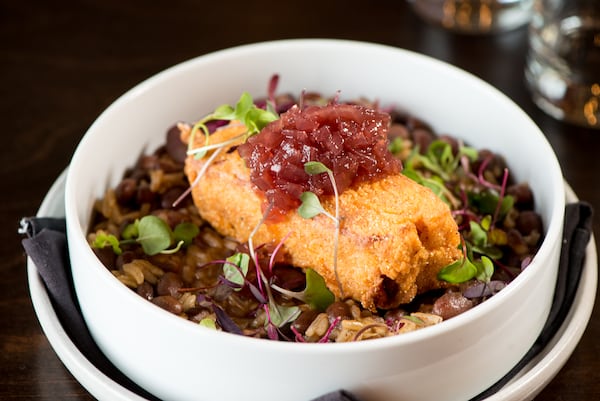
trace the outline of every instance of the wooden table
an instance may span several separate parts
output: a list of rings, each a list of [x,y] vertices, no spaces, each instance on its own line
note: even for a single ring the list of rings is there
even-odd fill
[[[83,400],[92,398],[64,367],[53,351],[40,328],[30,301],[26,276],[26,259],[16,231],[20,217],[34,214],[51,184],[66,167],[79,140],[98,114],[127,89],[173,64],[225,47],[266,40],[305,37],[342,38],[376,42],[413,50],[452,63],[488,81],[517,102],[542,128],[558,155],[567,180],[581,198],[600,207],[600,132],[575,128],[550,119],[533,105],[523,83],[523,68],[526,50],[526,28],[496,36],[465,36],[452,34],[426,24],[414,16],[404,0],[359,1],[355,0],[255,2],[232,1],[210,2],[174,0],[146,1],[17,1],[1,0],[0,5],[0,76],[2,136],[0,177],[4,185],[0,195],[0,239],[2,280],[0,284],[0,400],[61,399]],[[596,309],[583,338],[564,368],[539,396],[538,400],[600,400],[600,314]],[[596,215],[593,230],[600,232],[599,219]]]

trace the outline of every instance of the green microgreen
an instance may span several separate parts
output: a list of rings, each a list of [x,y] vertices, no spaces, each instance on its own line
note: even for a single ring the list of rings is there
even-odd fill
[[[173,233],[173,238],[176,243],[183,242],[183,245],[187,246],[191,244],[194,238],[198,235],[200,231],[197,225],[190,222],[183,222],[174,227]]]
[[[478,272],[477,267],[469,258],[465,257],[446,266],[439,271],[437,277],[441,280],[454,284],[466,282],[466,281],[470,280],[476,276]]]
[[[410,321],[418,325],[424,325],[425,323],[423,320],[415,316],[411,315],[405,315],[401,318]]]
[[[199,229],[193,224],[188,222],[184,222],[177,225],[173,231],[163,220],[156,216],[152,215],[147,215],[126,226],[121,235],[121,241],[114,235],[99,231],[92,245],[93,247],[100,248],[110,245],[116,254],[122,254],[121,245],[139,244],[147,255],[154,255],[159,253],[170,254],[177,252],[184,246],[189,245],[195,236],[199,234]],[[174,248],[168,248],[174,244]]]
[[[96,248],[103,248],[106,246],[111,246],[115,254],[120,255],[122,252],[118,238],[112,234],[109,234],[103,231],[97,232],[92,246]]]
[[[405,148],[406,147],[405,142],[405,140],[400,137],[395,137],[390,141],[388,145],[388,149],[392,154],[397,156],[400,155]]]
[[[240,286],[234,289],[239,290],[243,287],[245,282],[245,278],[248,272],[250,258],[248,254],[239,252],[227,258],[223,266],[223,273],[226,279],[231,282]]]
[[[188,154],[192,154],[199,158],[204,157],[208,151],[226,146],[242,138],[245,140],[251,136],[260,132],[267,124],[280,118],[272,109],[265,110],[257,107],[249,93],[244,92],[233,107],[227,104],[222,105],[218,107],[211,113],[195,123],[192,129],[189,141]],[[221,143],[209,145],[210,132],[206,124],[211,121],[218,121],[216,120],[235,121],[240,121],[246,128],[246,132],[239,136],[230,140]],[[199,130],[203,131],[205,138],[205,145],[198,148],[192,148],[195,136]]]
[[[277,304],[272,297],[269,301],[268,310],[269,308],[270,323],[279,328],[295,320],[301,313],[301,309],[297,306],[289,306]]]
[[[200,320],[198,324],[201,326],[212,329],[216,330],[216,325],[215,320],[207,317]]]
[[[330,181],[333,188],[335,204],[335,216],[324,210],[317,196],[311,192],[305,192],[300,196],[301,204],[297,212],[304,218],[312,218],[319,214],[323,214],[333,220],[335,224],[333,259],[333,267],[334,273],[341,297],[344,297],[343,287],[339,278],[337,266],[337,256],[339,245],[340,217],[339,212],[339,196],[333,171],[322,163],[317,161],[309,161],[304,164],[304,169],[307,174],[312,175],[327,173]]]
[[[156,216],[148,215],[139,220],[138,227],[138,236],[136,240],[142,247],[145,253],[149,255],[154,255],[167,249],[171,245],[172,239],[171,230],[165,221]]]
[[[485,159],[479,169],[478,176],[470,172],[470,164],[478,159],[479,155],[476,149],[460,144],[455,155],[450,144],[442,140],[433,140],[423,153],[416,145],[403,163],[403,175],[430,189],[456,212],[454,216],[461,216],[463,232],[461,234],[465,251],[462,258],[446,266],[439,271],[438,278],[451,283],[461,283],[474,279],[489,282],[494,272],[494,261],[498,261],[504,256],[499,245],[506,244],[506,233],[501,229],[495,228],[495,222],[505,216],[514,206],[514,196],[505,195],[508,173],[506,169],[500,186],[485,180],[483,172],[491,159]],[[390,142],[390,150],[396,153],[403,151],[404,142],[399,140]]]
[[[327,307],[333,303],[335,299],[334,295],[327,287],[325,281],[322,276],[312,269],[306,269],[305,273],[306,279],[306,288],[302,291],[291,291],[272,284],[271,286],[279,292],[292,298],[297,299],[309,305],[313,309],[320,311],[324,311]]]

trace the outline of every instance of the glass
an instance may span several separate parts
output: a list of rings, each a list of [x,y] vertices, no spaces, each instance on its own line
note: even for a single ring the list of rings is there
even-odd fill
[[[525,72],[526,79],[535,103],[543,110],[555,118],[586,127],[600,129],[600,0],[536,0],[529,35],[529,52]]]
[[[502,32],[517,28],[528,23],[531,17],[534,0],[409,0],[416,13],[426,20],[432,22],[452,31],[474,34]]]

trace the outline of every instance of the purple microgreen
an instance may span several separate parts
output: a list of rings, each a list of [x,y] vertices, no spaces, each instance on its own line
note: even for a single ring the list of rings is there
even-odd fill
[[[387,325],[379,323],[374,323],[366,325],[356,332],[355,337],[354,335],[353,341],[359,341],[361,336],[367,331],[371,329],[380,327],[382,328],[389,329]]]
[[[198,322],[199,325],[207,328],[216,330],[217,329],[215,321],[213,319],[206,317],[208,318],[204,318]]]
[[[250,291],[257,301],[261,304],[266,304],[268,300],[267,299],[263,293],[252,283],[248,281],[246,283]]]
[[[261,219],[251,232],[248,239],[248,246],[250,257],[254,264],[256,269],[258,285],[261,293],[264,294],[265,288],[263,288],[263,283],[265,284],[266,290],[270,298],[270,291],[267,280],[262,271],[255,251],[253,243],[253,239],[260,227],[264,222],[273,208],[273,203],[270,203],[267,207]]]
[[[311,192],[304,192],[301,196],[302,203],[298,210],[301,216],[305,218],[311,218],[316,216],[316,214],[312,215],[316,210],[321,210],[317,214],[322,213],[332,219],[335,223],[333,258],[333,269],[335,277],[340,293],[341,298],[344,298],[344,292],[342,284],[338,274],[337,264],[339,243],[340,222],[339,209],[339,195],[333,171],[322,163],[317,161],[309,161],[304,164],[304,169],[307,174],[312,175],[327,173],[329,179],[333,188],[335,204],[335,217],[323,209],[317,196]],[[308,203],[304,210],[300,210],[305,206],[305,202]],[[313,215],[310,217],[304,217],[307,216]]]
[[[115,236],[102,231],[98,231],[94,240],[92,246],[96,248],[103,248],[106,246],[111,246],[115,254],[120,255],[122,252],[118,238]]]
[[[277,329],[273,323],[268,322],[266,327],[267,329],[267,335],[270,340],[278,341],[279,339],[279,335]]]
[[[482,161],[478,171],[477,178],[480,184],[485,187],[494,190],[500,190],[499,186],[488,181],[485,179],[484,174],[485,170],[492,159],[491,155],[482,160]]]
[[[508,180],[508,170],[506,167],[504,170],[502,182],[500,189],[500,193],[498,198],[498,202],[495,208],[493,221],[496,222],[502,210],[502,209],[506,209],[507,205],[505,205],[506,201],[505,193]],[[510,205],[512,208],[512,201]]]
[[[483,282],[478,282],[470,286],[463,291],[463,296],[470,299],[477,298],[481,298],[490,296],[494,295],[506,287],[506,283],[502,281],[494,280],[495,281]]]
[[[225,331],[230,333],[242,335],[243,333],[241,329],[228,315],[222,308],[217,305],[213,303],[212,308],[215,314],[217,322],[221,328]]]
[[[304,337],[294,326],[295,325],[291,325],[290,328],[293,333],[294,333],[295,337],[295,341],[298,342],[305,343],[306,341]]]
[[[271,283],[271,287],[283,294],[301,301],[309,305],[313,309],[320,311],[323,311],[334,302],[335,298],[332,292],[328,289],[322,276],[312,269],[306,269],[306,288],[302,291],[290,291]]]
[[[197,225],[190,222],[183,222],[176,225],[173,231],[174,242],[183,242],[183,245],[187,246],[191,244],[194,238],[198,235],[200,231]]]
[[[267,110],[273,113],[276,113],[276,103],[275,96],[277,88],[279,81],[279,75],[274,73],[269,81],[267,92]]]
[[[319,343],[324,343],[329,342],[329,341],[331,334],[335,328],[339,323],[341,321],[341,317],[339,316],[338,315],[330,325],[328,329],[324,335],[319,341]]]
[[[238,252],[231,256],[226,259],[226,263],[223,265],[223,272],[224,276],[228,281],[237,285],[236,290],[240,290],[243,286],[245,282],[245,278],[248,271],[249,261],[249,255],[245,253],[240,253]]]
[[[273,272],[273,268],[275,264],[275,260],[278,253],[281,248],[287,239],[292,233],[293,232],[288,232],[277,245],[272,252],[270,257],[268,269],[271,274]]]

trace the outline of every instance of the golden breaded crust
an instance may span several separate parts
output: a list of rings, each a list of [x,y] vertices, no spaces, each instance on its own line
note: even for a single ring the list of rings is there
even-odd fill
[[[439,269],[463,256],[458,248],[460,240],[458,229],[447,205],[428,189],[412,181],[400,173],[376,181],[363,183],[356,187],[345,191],[339,196],[341,225],[338,246],[337,269],[344,296],[353,298],[369,309],[391,308],[411,301],[415,295],[442,286],[436,277]],[[249,178],[249,171],[236,150],[222,152],[216,157],[192,192],[192,196],[201,216],[222,234],[244,243],[262,218],[263,197],[255,189]],[[281,242],[288,234],[282,249],[288,262],[300,268],[312,268],[323,276],[328,286],[339,298],[342,294],[336,282],[333,261],[335,223],[326,216],[320,215],[306,220],[292,210],[282,222],[262,224],[253,239],[254,244]],[[216,143],[243,133],[243,127],[234,124],[210,136],[211,142]],[[207,159],[197,160],[190,156],[187,160],[185,171],[191,183]],[[326,197],[320,201],[328,212],[334,214],[334,197]],[[202,146],[205,137],[195,139],[195,146]]]

